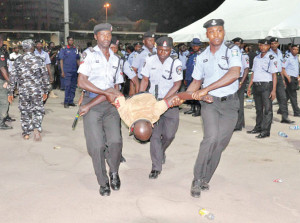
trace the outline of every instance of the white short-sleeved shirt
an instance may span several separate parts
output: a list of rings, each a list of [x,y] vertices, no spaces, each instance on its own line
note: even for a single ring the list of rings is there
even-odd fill
[[[225,75],[231,67],[242,67],[241,56],[241,52],[237,46],[233,46],[231,49],[226,46],[224,41],[221,46],[217,52],[213,55],[210,50],[210,46],[207,47],[204,52],[197,56],[196,61],[192,75],[195,80],[199,80],[203,79],[203,86],[204,88],[208,86],[217,81]],[[209,94],[216,97],[223,97],[228,95],[233,94],[238,91],[238,79],[229,85],[210,91]]]
[[[242,66],[241,70],[240,77],[243,77],[244,73],[244,70],[247,68],[249,68],[249,57],[246,53],[242,53]]]
[[[298,77],[299,75],[299,64],[298,57],[296,56],[294,56],[290,53],[285,56],[284,61],[282,65],[283,68],[285,68],[286,72],[289,76]]]
[[[263,56],[265,57],[261,57],[261,53],[255,57],[253,63],[253,67],[252,69],[254,73],[253,80],[253,82],[268,82],[272,81],[272,74],[278,72],[277,63],[277,59],[269,52],[268,52]]]
[[[174,82],[181,81],[183,78],[182,65],[181,60],[177,59],[174,60],[170,57],[165,60],[163,64],[162,64],[157,55],[153,55],[148,57],[147,57],[144,65],[141,72],[142,76],[148,77],[150,82],[150,86],[149,93],[150,93],[160,99],[164,98],[172,87],[173,87],[174,83]],[[158,92],[156,94],[155,88],[158,88]]]
[[[42,58],[44,63],[47,65],[47,64],[51,64],[51,60],[50,59],[49,54],[42,50],[41,49],[41,54],[36,48],[34,52],[35,55],[40,57]]]
[[[283,56],[282,53],[279,49],[277,49],[277,53],[275,52],[271,49],[268,51],[275,57],[277,61],[276,65],[279,73],[280,72],[282,71]]]
[[[137,53],[137,52],[134,51],[134,53],[133,51],[130,55],[129,53],[128,59],[127,59],[131,67],[132,65],[133,59],[134,59]]]
[[[121,58],[115,55],[111,49],[109,49],[110,56],[108,61],[97,45],[93,48],[87,48],[82,55],[82,61],[80,62],[80,66],[77,72],[87,76],[88,76],[88,80],[97,87],[102,90],[105,90],[109,88],[113,88],[115,84],[119,84],[124,82],[121,66]]]
[[[187,56],[189,55],[189,51],[187,50],[184,52],[179,52],[179,59],[182,63],[182,66],[183,70],[186,70],[186,64],[188,57]]]
[[[146,46],[143,46],[141,50],[142,51],[137,52],[137,56],[133,59],[132,66],[133,67],[138,69],[138,78],[141,79],[142,79],[141,71],[145,62],[145,61],[148,56],[156,53],[156,48],[153,48],[152,51],[153,52],[152,54]]]
[[[125,75],[130,79],[134,79],[132,78],[136,77],[136,74],[133,69],[130,65],[129,61],[127,60],[124,61],[123,58],[121,62],[122,64],[122,70]]]

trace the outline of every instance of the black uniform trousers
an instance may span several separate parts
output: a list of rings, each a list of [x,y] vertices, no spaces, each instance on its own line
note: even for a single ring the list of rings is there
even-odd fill
[[[287,84],[286,91],[287,95],[289,98],[291,102],[294,113],[294,115],[300,115],[300,110],[297,101],[297,91],[296,91],[299,87],[298,78],[291,76],[291,82],[289,83],[286,78],[286,86]]]
[[[287,120],[288,118],[288,111],[287,100],[286,91],[282,76],[280,72],[278,72],[277,75],[276,96],[279,106],[279,110],[281,111],[282,116],[282,120]]]
[[[88,152],[92,159],[93,164],[95,172],[99,185],[104,186],[109,180],[107,175],[105,159],[106,159],[110,169],[110,172],[118,172],[119,168],[122,148],[121,123],[119,114],[117,110],[113,105],[106,101],[93,107],[83,118],[85,138]],[[93,99],[92,98],[84,97],[83,104],[86,104]]]
[[[239,129],[239,130],[243,128],[244,127],[245,127],[244,110],[244,95],[246,87],[246,79],[241,86],[237,93],[238,95],[240,105],[238,113],[238,119],[236,124],[235,129]],[[240,82],[242,78],[240,78],[239,80]]]
[[[229,143],[231,138],[237,121],[238,115],[239,105],[239,101],[237,93],[221,98],[213,97],[213,103],[209,104],[201,101],[202,116],[204,132],[204,136],[202,142],[201,142],[199,151],[194,168],[194,180],[202,180],[208,183],[211,179],[219,163],[222,153],[225,149]]]
[[[271,97],[270,99],[270,94],[273,88],[273,82],[253,82],[253,92],[255,104],[256,112],[256,125],[254,129],[262,132],[263,133],[270,134],[270,131],[273,117],[272,102]]]
[[[164,154],[166,150],[173,140],[178,129],[179,121],[179,108],[177,107],[173,107],[175,108],[170,108],[160,117],[159,121],[154,124],[152,135],[150,139],[150,152],[152,163],[152,170],[162,171],[162,162]]]

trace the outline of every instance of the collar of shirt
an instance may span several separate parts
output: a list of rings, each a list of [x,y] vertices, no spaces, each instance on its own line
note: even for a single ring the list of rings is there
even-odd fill
[[[37,54],[42,55],[46,53],[45,51],[41,50],[41,52],[40,52],[36,49],[35,48],[34,54]]]

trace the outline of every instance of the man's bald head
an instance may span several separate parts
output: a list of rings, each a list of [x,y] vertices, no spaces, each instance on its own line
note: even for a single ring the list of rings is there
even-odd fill
[[[149,140],[152,134],[152,125],[149,121],[145,120],[139,120],[134,124],[133,131],[135,138],[139,140],[140,141],[144,142]]]

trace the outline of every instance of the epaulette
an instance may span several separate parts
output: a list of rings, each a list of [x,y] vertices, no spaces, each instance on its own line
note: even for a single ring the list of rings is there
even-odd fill
[[[148,56],[150,57],[157,54],[156,52],[152,52],[154,53],[149,53]]]
[[[273,55],[269,55],[270,60],[273,60],[274,58],[274,56]]]
[[[285,56],[285,58],[289,58],[290,54],[288,52]]]
[[[143,48],[139,49],[141,50],[135,51],[139,54],[143,51],[145,50]]]
[[[175,55],[171,55],[170,57],[174,60],[178,59],[179,58]]]
[[[225,44],[225,46],[229,48],[230,49],[231,49],[235,46],[237,46],[231,41],[227,41],[223,44]]]
[[[247,53],[245,52],[243,52],[242,55],[247,55]]]
[[[94,47],[90,47],[88,48],[91,52],[95,52],[96,51],[92,48]]]
[[[121,58],[121,56],[119,54],[115,53],[114,55],[118,57],[120,60]]]

